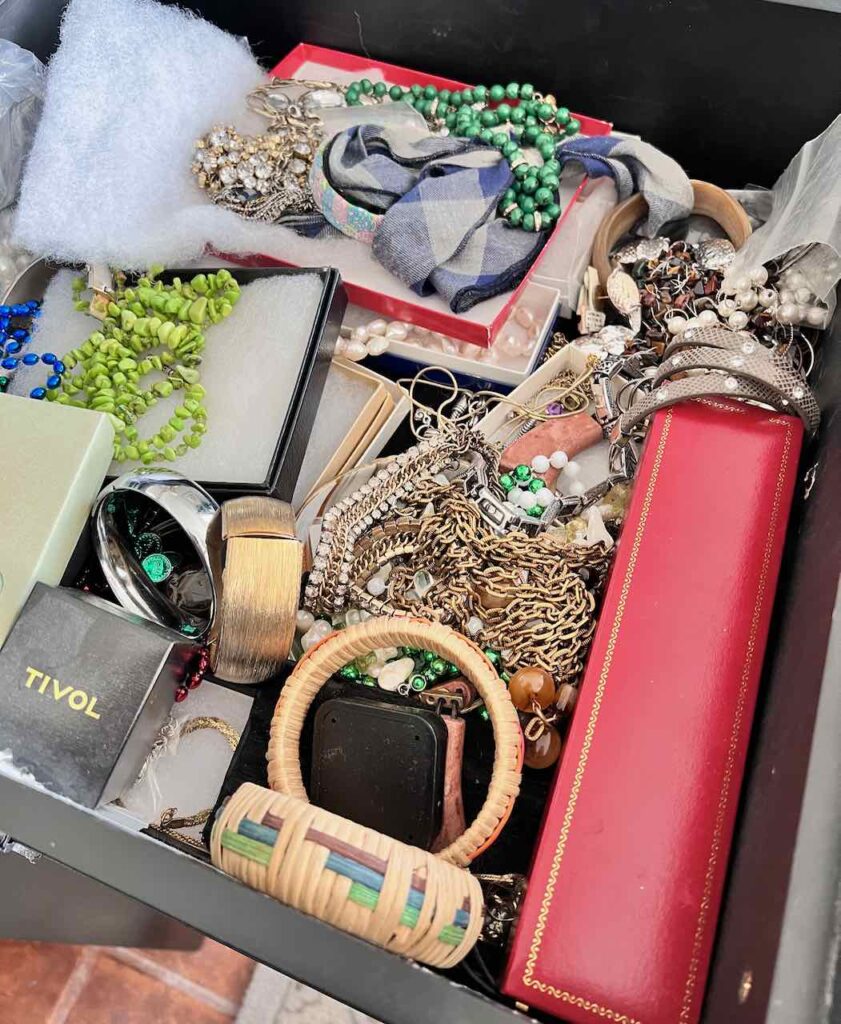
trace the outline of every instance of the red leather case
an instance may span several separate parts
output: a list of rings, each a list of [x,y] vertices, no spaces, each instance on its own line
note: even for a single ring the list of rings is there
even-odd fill
[[[503,983],[505,994],[571,1022],[611,1021],[620,1024],[691,1024],[699,1017],[803,431],[800,420],[727,401],[688,402],[657,414],[650,429],[565,751],[547,809]]]

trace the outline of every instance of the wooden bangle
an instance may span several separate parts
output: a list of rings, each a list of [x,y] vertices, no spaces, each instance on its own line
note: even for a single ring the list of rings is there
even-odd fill
[[[210,844],[213,864],[233,877],[279,901],[392,952],[436,967],[449,968],[461,961],[477,942],[483,924],[483,897],[479,881],[467,871],[441,860],[438,856],[406,844],[293,797],[246,782],[217,813]]]
[[[694,199],[693,214],[707,216],[718,223],[738,251],[752,232],[750,221],[742,206],[724,190],[712,184],[698,180],[693,180]],[[617,243],[646,213],[648,206],[642,194],[638,193],[616,206],[603,220],[594,237],[591,262],[596,269],[603,288],[611,272],[610,254]]]
[[[217,611],[211,631],[209,644],[210,664],[213,674],[226,681],[243,684],[261,682],[276,674],[285,662],[294,637],[303,559],[302,545],[296,540],[294,514],[289,504],[265,497],[245,497],[224,503],[221,510],[220,556],[217,572]]]
[[[507,689],[490,662],[476,644],[449,627],[422,618],[376,617],[330,635],[307,651],[285,683],[274,713],[268,750],[268,780],[273,789],[306,801],[308,797],[303,783],[300,765],[300,736],[307,713],[320,689],[329,678],[347,663],[378,648],[393,646],[412,646],[429,650],[454,663],[474,686],[484,701],[492,723],[495,745],[495,758],[487,797],[475,820],[463,833],[438,854],[443,859],[463,867],[491,845],[508,819],[520,785],[523,756],[523,740],[518,718]]]

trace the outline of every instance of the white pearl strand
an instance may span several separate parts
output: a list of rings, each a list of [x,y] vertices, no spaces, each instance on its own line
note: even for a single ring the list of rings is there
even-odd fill
[[[351,328],[343,326],[336,347],[336,354],[355,362],[360,361],[368,356],[377,356],[383,354],[388,348],[392,340],[406,340],[411,327],[400,321],[388,321],[378,317],[367,324]]]

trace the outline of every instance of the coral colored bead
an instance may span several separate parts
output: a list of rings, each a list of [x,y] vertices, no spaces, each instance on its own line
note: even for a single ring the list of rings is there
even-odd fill
[[[508,685],[511,698],[514,705],[518,710],[525,711],[531,710],[536,703],[541,709],[548,707],[555,699],[555,686],[553,678],[549,672],[537,666],[528,666],[519,669],[513,674]]]

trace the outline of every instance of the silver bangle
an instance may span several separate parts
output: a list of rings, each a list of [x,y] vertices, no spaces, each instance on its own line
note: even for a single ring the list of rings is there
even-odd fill
[[[202,639],[210,629],[216,613],[216,561],[219,545],[214,538],[219,531],[219,504],[199,486],[177,472],[158,468],[141,468],[118,477],[99,494],[92,512],[92,528],[94,547],[107,582],[122,607],[174,629],[196,640]],[[147,576],[115,520],[126,495],[136,495],[160,507],[183,531],[196,553],[202,570],[207,576],[207,607],[199,613],[188,611],[173,601]]]

